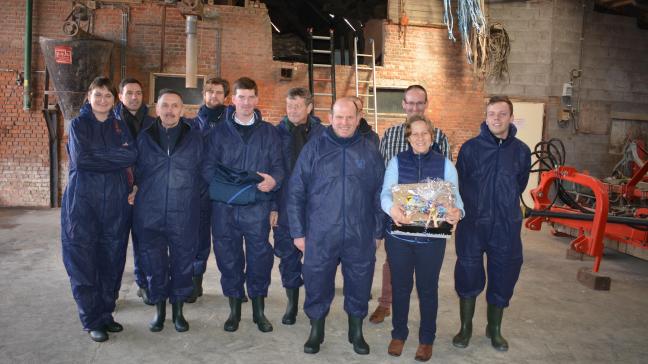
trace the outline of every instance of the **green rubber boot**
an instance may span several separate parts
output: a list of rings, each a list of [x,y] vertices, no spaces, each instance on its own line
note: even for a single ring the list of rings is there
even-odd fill
[[[458,334],[454,336],[453,341],[453,345],[458,348],[466,348],[469,344],[470,339],[472,334],[472,319],[474,314],[476,299],[475,297],[471,298],[466,298],[468,299],[461,298],[459,303],[460,307],[460,315],[461,325],[460,330]]]
[[[156,303],[156,314],[153,319],[149,324],[150,331],[155,332],[159,332],[163,330],[165,318],[166,318],[166,300]]]
[[[286,311],[282,319],[282,324],[287,325],[294,325],[296,321],[296,318],[298,310],[299,292],[299,288],[286,288],[286,293],[288,300],[287,304]]]
[[[258,329],[262,332],[269,332],[273,331],[273,326],[265,316],[264,313],[264,297],[262,296],[251,298],[253,309],[253,322],[257,324]]]
[[[184,301],[187,303],[195,303],[199,296],[200,298],[203,294],[203,286],[202,288],[203,275],[197,275],[199,276],[194,276],[192,277],[193,285],[193,289],[191,295]]]
[[[239,326],[239,323],[241,319],[241,306],[242,300],[238,298],[233,297],[229,297],[230,314],[224,325],[224,330],[228,332],[233,332],[237,330]]]
[[[320,351],[320,345],[324,342],[325,330],[325,318],[323,318],[319,320],[310,320],[311,325],[311,329],[309,337],[307,341],[304,345],[304,352],[310,354],[314,354]]]
[[[364,339],[362,330],[362,326],[363,318],[353,316],[349,315],[348,318],[349,325],[349,329],[348,336],[349,342],[353,344],[353,348],[356,353],[361,355],[365,355],[369,354],[370,350],[369,346]]]
[[[501,323],[504,309],[488,303],[487,314],[488,324],[486,328],[486,336],[491,339],[491,343],[494,348],[499,351],[508,351],[508,343],[501,334]]]
[[[174,324],[175,328],[177,332],[185,332],[189,330],[189,325],[184,317],[183,312],[183,302],[177,302],[172,304],[172,320]]]

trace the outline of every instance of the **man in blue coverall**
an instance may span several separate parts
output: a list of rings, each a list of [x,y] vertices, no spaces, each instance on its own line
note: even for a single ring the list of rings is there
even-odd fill
[[[124,78],[119,85],[119,102],[113,110],[116,118],[124,121],[127,125],[135,141],[140,131],[146,128],[156,120],[148,114],[148,107],[143,102],[142,84],[134,78]],[[141,255],[139,247],[139,240],[131,227],[132,243],[132,248],[134,259],[134,270],[135,280],[138,287],[137,295],[142,298],[145,304],[152,305],[148,296],[146,277],[141,262]],[[131,205],[137,189],[136,185],[132,187],[135,191],[130,194],[132,197],[128,199]]]
[[[304,310],[311,321],[311,333],[303,348],[305,353],[317,353],[324,338],[324,325],[335,291],[335,276],[338,264],[342,263],[342,273],[344,277],[344,308],[348,315],[349,328],[348,338],[357,354],[369,354],[369,347],[362,335],[362,322],[367,313],[375,262],[376,240],[381,236],[384,216],[380,206],[380,195],[384,171],[384,163],[375,145],[367,138],[363,137],[358,129],[360,112],[351,98],[343,98],[336,101],[330,115],[331,126],[318,137],[308,142],[300,154],[289,182],[288,202],[287,209],[291,234],[295,244],[304,254],[303,274],[306,294]]]
[[[460,348],[467,348],[472,332],[472,318],[474,313],[476,298],[484,289],[486,281],[482,255],[487,254],[487,266],[488,286],[486,294],[488,323],[485,335],[490,338],[492,346],[499,351],[508,351],[508,344],[501,334],[501,324],[504,308],[508,306],[521,270],[523,260],[520,234],[522,219],[519,197],[526,187],[531,163],[530,151],[527,145],[515,137],[517,131],[513,123],[513,105],[507,96],[495,96],[489,100],[486,110],[486,120],[481,125],[480,135],[465,142],[460,150],[456,166],[459,179],[459,190],[463,200],[466,215],[458,225],[456,235],[455,289],[460,299],[460,312],[461,326],[460,331],[453,339],[453,345]]]
[[[232,332],[237,330],[241,317],[241,303],[244,296],[244,283],[253,306],[253,320],[261,332],[273,331],[273,327],[264,314],[264,300],[267,295],[274,258],[273,249],[269,242],[271,200],[257,199],[240,204],[234,202],[236,195],[223,200],[215,199],[210,190],[212,201],[211,225],[214,243],[214,252],[221,275],[221,283],[223,294],[229,298],[230,314],[224,326],[225,331]],[[234,82],[232,90],[232,101],[235,107],[231,113],[228,111],[224,121],[217,124],[206,139],[207,150],[204,163],[203,174],[205,180],[212,185],[216,184],[217,171],[225,169],[239,174],[258,175],[260,181],[253,188],[263,194],[273,193],[280,188],[284,178],[284,165],[281,147],[281,140],[275,127],[261,119],[255,111],[255,107],[258,103],[258,89],[256,83],[247,77],[243,77]],[[245,241],[245,253],[242,247]]]
[[[290,235],[286,206],[288,184],[286,182],[277,195],[278,218],[277,212],[273,211],[273,217],[274,247],[275,255],[281,259],[279,269],[281,274],[282,284],[285,289],[288,300],[285,314],[282,319],[282,323],[286,325],[293,325],[296,321],[299,297],[299,289],[303,284],[302,274],[301,251],[296,248]],[[321,134],[325,128],[321,123],[320,119],[310,114],[313,107],[313,99],[311,93],[306,89],[301,87],[289,89],[286,99],[286,115],[277,126],[278,131],[282,141],[285,169],[288,175],[291,172],[302,149],[307,142]]]
[[[190,328],[183,315],[183,303],[193,290],[192,278],[193,262],[198,242],[198,225],[203,144],[202,133],[190,121],[183,118],[183,103],[180,94],[173,90],[165,89],[160,92],[156,105],[158,120],[139,134],[137,145],[140,152],[136,167],[136,177],[138,188],[135,198],[133,228],[140,241],[141,252],[148,283],[149,298],[156,306],[156,315],[149,325],[150,331],[157,332],[163,329],[166,316],[166,299],[172,304],[172,318],[176,331],[183,332]]]
[[[201,201],[199,231],[199,241],[194,264],[193,280],[194,288],[186,303],[193,303],[203,295],[203,276],[206,270],[207,262],[210,254],[212,243],[210,228],[211,228],[211,202],[209,198],[207,184],[205,183],[201,188]],[[229,82],[219,77],[212,77],[205,80],[203,88],[203,104],[200,108],[194,120],[205,136],[208,135],[209,131],[224,119],[226,106],[224,105],[225,99],[229,93]]]

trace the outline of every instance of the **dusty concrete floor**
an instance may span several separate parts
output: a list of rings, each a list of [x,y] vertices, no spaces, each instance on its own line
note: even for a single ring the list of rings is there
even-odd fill
[[[125,327],[124,333],[111,334],[109,342],[100,344],[92,342],[80,327],[68,280],[61,259],[59,235],[59,210],[0,209],[0,363],[287,363],[383,363],[412,362],[417,343],[418,303],[414,293],[410,321],[410,337],[401,358],[387,356],[386,348],[390,338],[391,320],[379,325],[365,324],[365,336],[372,349],[369,356],[357,356],[346,341],[346,317],[342,309],[341,280],[339,273],[337,295],[327,322],[326,341],[318,355],[303,354],[303,344],[309,332],[309,323],[301,311],[296,326],[284,326],[279,322],[286,302],[275,263],[266,312],[276,329],[271,333],[260,333],[252,322],[250,304],[244,304],[244,315],[238,332],[225,333],[221,327],[228,314],[227,300],[222,296],[218,281],[219,276],[212,256],[205,280],[206,294],[195,304],[186,306],[186,316],[192,326],[188,333],[176,333],[169,320],[162,333],[150,333],[146,325],[153,315],[153,308],[142,304],[135,294],[130,253],[115,316]],[[569,261],[564,259],[567,240],[551,236],[547,231],[535,232],[524,230],[525,264],[510,308],[505,311],[503,331],[510,344],[509,353],[496,352],[483,335],[485,323],[485,305],[483,294],[479,300],[474,322],[475,332],[469,348],[462,350],[454,348],[450,341],[458,326],[458,310],[452,274],[455,257],[453,245],[449,243],[440,280],[438,330],[432,362],[443,363],[644,363],[648,355],[648,263],[623,254],[608,252],[602,263],[602,273],[612,277],[612,289],[608,292],[592,291],[579,284],[575,278],[578,267],[591,267],[592,261]],[[372,294],[377,297],[380,291],[379,264]],[[379,250],[378,263],[384,261],[384,250]],[[374,299],[370,304],[370,311],[377,305]]]

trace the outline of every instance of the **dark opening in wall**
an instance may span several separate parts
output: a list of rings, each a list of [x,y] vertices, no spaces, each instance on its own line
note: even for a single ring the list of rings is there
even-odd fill
[[[273,59],[291,62],[308,62],[309,29],[313,29],[313,35],[320,36],[329,36],[331,28],[335,34],[333,43],[335,64],[350,65],[354,64],[354,38],[358,38],[358,53],[371,53],[371,49],[367,47],[368,43],[365,31],[367,23],[372,19],[386,19],[387,13],[387,0],[374,0],[354,1],[330,0],[326,1],[314,0],[293,1],[289,0],[264,0],[269,12],[273,34]],[[329,50],[331,45],[328,40],[314,40],[313,49]],[[316,54],[314,63],[320,63],[331,64],[330,54]],[[376,36],[376,30],[372,28],[372,37]],[[376,49],[376,59],[383,59],[379,55]],[[382,39],[375,42],[382,45]],[[382,32],[378,32],[378,36],[382,36]]]

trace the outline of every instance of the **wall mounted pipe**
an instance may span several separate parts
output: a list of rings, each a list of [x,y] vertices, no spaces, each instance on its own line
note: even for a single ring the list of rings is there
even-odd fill
[[[24,41],[24,58],[23,103],[23,110],[31,110],[31,68],[32,46],[32,22],[33,0],[26,0],[25,30]]]
[[[128,34],[129,12],[130,8],[127,6],[122,7],[122,24],[120,44],[121,50],[120,48],[121,67],[120,71],[120,76],[122,80],[126,77],[126,61],[127,59],[126,54],[128,39]]]
[[[197,46],[197,16],[193,15],[188,15],[186,18],[186,76],[185,88],[197,88],[197,55],[198,51]]]

